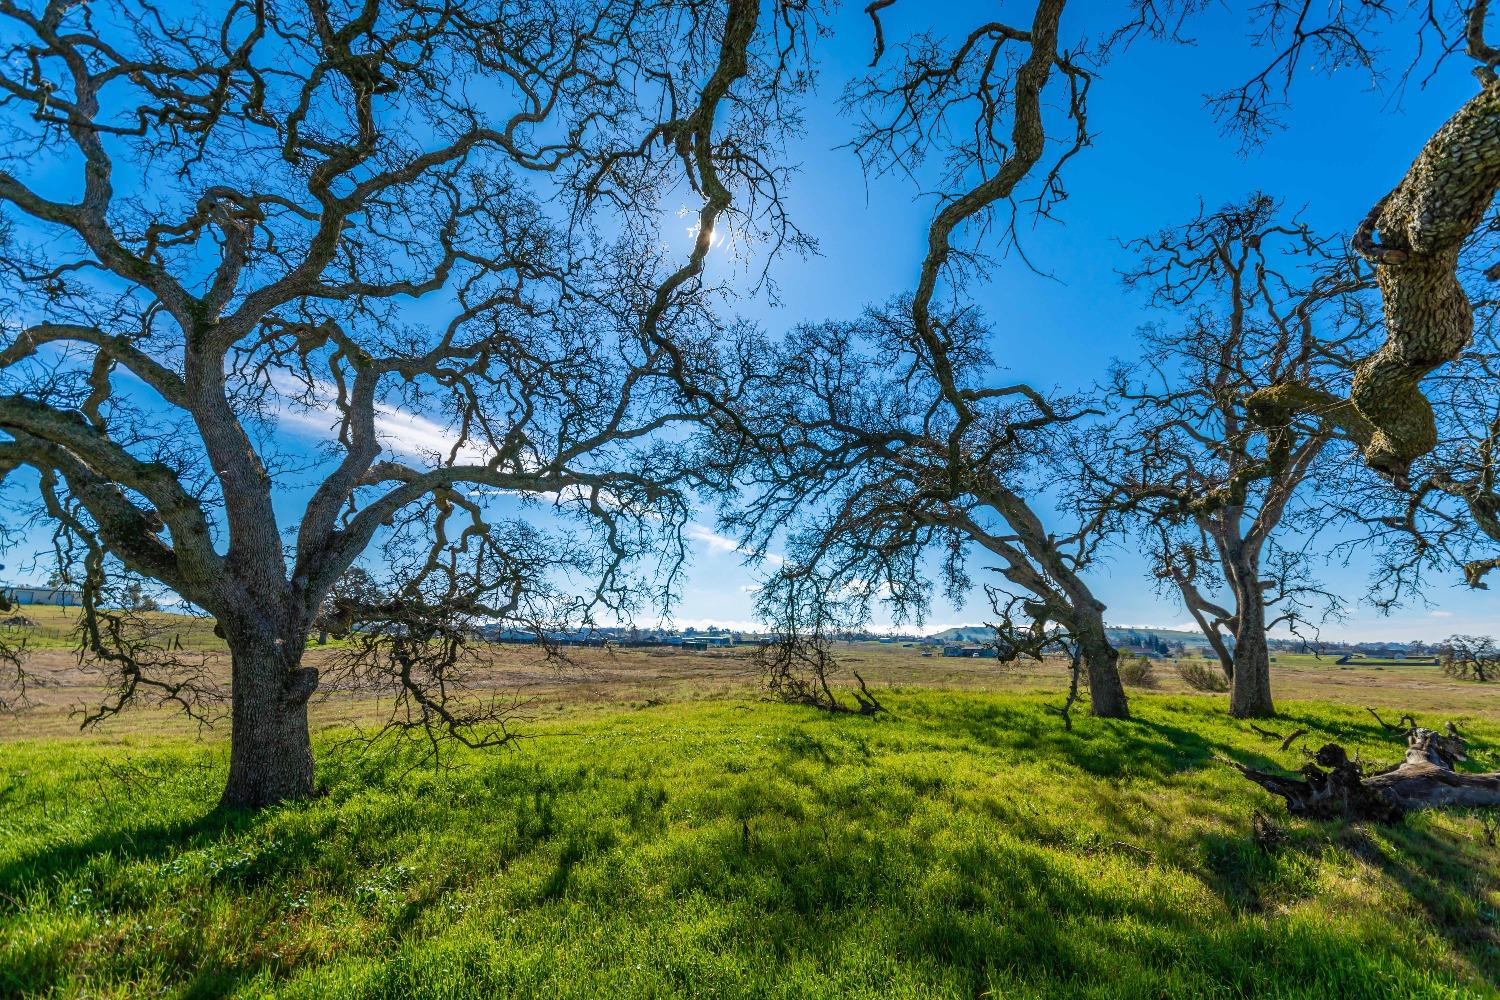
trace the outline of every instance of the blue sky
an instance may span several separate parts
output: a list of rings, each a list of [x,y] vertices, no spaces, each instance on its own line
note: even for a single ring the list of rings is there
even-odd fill
[[[1044,386],[1086,387],[1103,376],[1112,357],[1133,355],[1135,329],[1153,315],[1116,275],[1130,259],[1116,242],[1191,218],[1201,201],[1211,208],[1261,189],[1305,210],[1305,219],[1323,232],[1348,232],[1397,181],[1426,139],[1474,89],[1466,67],[1457,60],[1422,87],[1373,89],[1368,74],[1300,75],[1283,118],[1287,128],[1250,156],[1242,156],[1204,108],[1204,94],[1249,76],[1260,67],[1242,16],[1216,6],[1190,24],[1195,46],[1140,43],[1103,65],[1090,95],[1089,120],[1096,139],[1065,174],[1070,197],[1058,213],[1061,223],[1041,223],[1025,237],[1026,254],[1049,278],[1034,273],[1012,254],[971,290],[996,327],[993,356],[1014,377]],[[756,303],[744,309],[774,332],[803,319],[847,317],[914,284],[932,204],[906,179],[882,178],[867,184],[851,152],[839,148],[851,131],[834,106],[839,90],[869,62],[870,27],[860,4],[842,9],[824,46],[820,90],[809,106],[809,140],[799,152],[803,169],[792,189],[792,214],[821,242],[821,256],[778,268],[782,307]],[[1348,619],[1325,628],[1328,637],[1402,640],[1500,628],[1496,596],[1462,588],[1456,574],[1429,592],[1432,607],[1409,607],[1384,616],[1356,602],[1366,587],[1367,564],[1328,567],[1323,580],[1351,602]],[[728,545],[700,542],[691,581],[676,617],[683,622],[746,620],[751,614],[750,578]],[[1171,625],[1191,620],[1179,606],[1155,596],[1139,556],[1124,546],[1090,577],[1112,623]],[[951,30],[993,15],[995,3],[896,4],[886,19],[888,37],[939,19]],[[1063,23],[1063,38],[1092,35],[1113,25],[1123,4],[1100,1],[1070,5]],[[983,601],[958,611],[939,600],[928,627],[982,620]],[[1415,37],[1409,32],[1390,35],[1390,63],[1403,66]],[[1023,15],[1028,4],[1000,4],[1011,18]]]
[[[1300,76],[1283,117],[1288,127],[1250,156],[1241,156],[1204,108],[1204,93],[1242,80],[1262,66],[1242,16],[1217,5],[1189,25],[1197,45],[1137,44],[1101,67],[1088,104],[1094,145],[1075,158],[1064,175],[1070,195],[1054,222],[1044,222],[1025,233],[1025,252],[1043,276],[1011,254],[969,290],[991,319],[996,334],[991,349],[1006,378],[1064,390],[1088,388],[1103,376],[1113,358],[1133,355],[1135,330],[1153,315],[1116,275],[1131,259],[1117,242],[1187,220],[1204,204],[1215,207],[1261,189],[1305,210],[1304,218],[1322,232],[1347,232],[1397,180],[1425,140],[1474,89],[1466,67],[1457,60],[1421,87],[1375,89],[1359,71]],[[791,215],[822,246],[819,257],[784,260],[774,269],[780,304],[760,298],[741,301],[736,308],[775,334],[800,321],[849,317],[914,285],[933,201],[906,178],[865,179],[852,152],[842,148],[852,129],[836,110],[844,83],[863,72],[870,58],[871,25],[859,2],[847,5],[828,22],[833,34],[819,42],[821,85],[807,105],[807,136],[791,153],[802,169],[789,190]],[[1323,580],[1350,601],[1350,618],[1324,630],[1331,637],[1432,640],[1457,631],[1500,632],[1496,597],[1460,587],[1457,572],[1429,592],[1432,606],[1405,608],[1385,617],[1356,602],[1366,587],[1366,564],[1327,567]],[[674,620],[683,625],[750,623],[757,570],[744,566],[732,543],[712,532],[707,512],[692,530],[694,562]],[[1180,606],[1155,596],[1141,559],[1127,546],[1120,546],[1090,578],[1113,624],[1178,625],[1189,619]],[[886,14],[888,39],[930,26],[953,32],[996,15],[1019,24],[1032,3],[905,1]],[[1063,38],[1094,38],[1115,26],[1124,5],[1116,0],[1070,3],[1063,24]],[[444,430],[417,414],[389,413],[386,427],[408,444],[442,442]],[[957,610],[940,600],[931,612],[929,629],[982,620],[982,601]],[[308,483],[287,482],[279,506],[284,525],[294,525]],[[668,216],[664,238],[687,249],[689,217]],[[305,416],[285,422],[285,433],[312,441],[323,429]],[[1390,65],[1404,66],[1415,38],[1392,32]],[[36,576],[13,551],[5,576],[18,580]]]

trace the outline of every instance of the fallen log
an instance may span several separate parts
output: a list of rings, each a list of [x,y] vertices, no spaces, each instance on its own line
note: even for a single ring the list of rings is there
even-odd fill
[[[1351,760],[1345,750],[1337,744],[1324,744],[1300,770],[1301,779],[1265,772],[1234,761],[1226,761],[1248,779],[1283,799],[1291,815],[1320,819],[1353,819],[1389,823],[1400,822],[1408,811],[1448,807],[1500,807],[1500,772],[1473,774],[1455,773],[1454,764],[1467,758],[1467,743],[1450,721],[1445,735],[1412,723],[1406,731],[1408,746],[1404,761],[1392,768],[1366,776],[1359,760]]]

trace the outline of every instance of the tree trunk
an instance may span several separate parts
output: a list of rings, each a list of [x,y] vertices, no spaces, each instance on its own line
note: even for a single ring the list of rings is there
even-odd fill
[[[306,703],[318,684],[317,669],[300,666],[306,636],[282,640],[268,633],[226,628],[232,659],[232,720],[230,770],[220,805],[237,808],[256,808],[311,795],[315,784]]]
[[[1097,717],[1112,718],[1129,718],[1128,702],[1118,670],[1118,653],[1109,643],[1101,616],[1079,616],[1085,619],[1078,622],[1077,635],[1087,672],[1090,697],[1090,714]]]
[[[1275,711],[1271,695],[1269,656],[1266,632],[1264,599],[1259,587],[1258,575],[1247,570],[1237,577],[1243,584],[1236,587],[1237,621],[1233,654],[1234,664],[1231,680],[1230,715],[1239,718],[1273,717]]]

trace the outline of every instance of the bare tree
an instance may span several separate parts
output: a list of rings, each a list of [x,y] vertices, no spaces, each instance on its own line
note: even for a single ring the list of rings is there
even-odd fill
[[[1443,642],[1440,659],[1443,670],[1455,678],[1485,682],[1494,679],[1500,672],[1500,649],[1493,637],[1476,635],[1455,634]]]
[[[1153,305],[1173,312],[1174,320],[1142,330],[1143,358],[1115,369],[1109,396],[1124,412],[1111,430],[1110,460],[1102,469],[1085,463],[1085,492],[1092,488],[1101,507],[1116,505],[1135,514],[1154,561],[1156,576],[1176,590],[1219,658],[1231,685],[1230,712],[1237,716],[1272,715],[1267,631],[1313,626],[1341,603],[1314,580],[1305,553],[1278,542],[1297,510],[1304,482],[1321,474],[1337,431],[1317,412],[1265,429],[1256,408],[1259,389],[1291,381],[1337,396],[1379,318],[1360,293],[1372,286],[1367,267],[1342,250],[1337,240],[1319,237],[1265,194],[1257,195],[1130,245],[1141,257],[1125,281],[1148,292]]]
[[[1410,489],[1403,491],[1355,469],[1343,469],[1327,491],[1328,508],[1337,516],[1359,525],[1361,532],[1340,544],[1340,549],[1367,549],[1376,562],[1369,597],[1377,607],[1388,610],[1412,599],[1431,600],[1435,586],[1456,574],[1470,588],[1485,589],[1487,576],[1500,565],[1500,407],[1495,388],[1500,382],[1500,353],[1489,321],[1462,358],[1430,377],[1423,389],[1433,404],[1439,434],[1437,447],[1413,466]],[[1490,308],[1481,313],[1489,320]]]
[[[1500,184],[1500,53],[1487,38],[1492,21],[1489,0],[1365,0],[1359,4],[1332,0],[1273,0],[1250,6],[1253,38],[1270,57],[1254,76],[1209,97],[1210,107],[1227,127],[1253,144],[1280,124],[1276,117],[1298,72],[1360,68],[1379,83],[1387,74],[1381,38],[1390,29],[1414,29],[1439,64],[1452,57],[1470,59],[1478,88],[1428,140],[1392,189],[1373,206],[1354,232],[1353,246],[1373,267],[1384,301],[1385,342],[1361,362],[1349,387],[1346,430],[1360,443],[1365,463],[1405,488],[1412,463],[1438,445],[1436,418],[1420,384],[1430,373],[1460,358],[1474,332],[1471,306],[1458,274],[1461,249],[1491,213]],[[1135,30],[1173,38],[1187,17],[1209,5],[1193,0],[1133,0]],[[1261,390],[1271,417],[1299,408],[1332,410],[1334,401],[1316,386],[1290,382]],[[1427,71],[1421,57],[1398,74],[1403,82]],[[1411,153],[1396,151],[1391,158],[1398,162]]]
[[[1500,244],[1500,218],[1492,217],[1467,243],[1459,260],[1458,276],[1468,296],[1476,329],[1471,343],[1457,359],[1435,371],[1423,382],[1423,392],[1432,407],[1437,435],[1435,448],[1414,462],[1407,483],[1396,485],[1351,466],[1341,469],[1324,496],[1331,513],[1359,524],[1363,531],[1339,543],[1338,551],[1366,548],[1376,562],[1369,598],[1384,611],[1410,600],[1431,600],[1434,585],[1448,582],[1456,570],[1465,586],[1485,590],[1487,576],[1500,565],[1500,369],[1500,307],[1489,272]]]
[[[0,257],[9,320],[0,349],[0,476],[35,476],[38,515],[58,525],[85,587],[86,645],[121,678],[114,697],[90,719],[152,696],[195,706],[217,692],[156,676],[138,644],[106,626],[100,596],[118,570],[156,580],[214,618],[231,651],[232,748],[224,804],[250,807],[310,794],[314,775],[306,712],[320,673],[302,660],[308,634],[335,582],[371,544],[394,545],[388,606],[363,609],[384,626],[367,632],[390,691],[420,708],[413,717],[455,733],[489,723],[488,713],[462,717],[442,702],[454,617],[551,623],[669,593],[680,558],[690,472],[661,434],[726,408],[739,376],[703,268],[718,226],[777,247],[801,240],[779,210],[782,171],[774,165],[788,95],[803,84],[804,5],[743,0],[416,2],[412,0],[257,0],[169,13],[143,0],[108,5],[0,2],[6,46],[0,58],[0,200],[8,226]],[[667,198],[698,202],[693,245],[675,262],[658,237]],[[509,504],[573,519],[572,538],[538,538],[493,513]],[[583,599],[552,585],[563,572],[586,584]],[[313,453],[288,441],[294,429],[317,437]]]
[[[1027,496],[1052,475],[1042,460],[1051,439],[1081,415],[1076,407],[1024,385],[985,385],[985,326],[962,292],[978,257],[955,242],[966,226],[983,236],[998,226],[1012,235],[1013,212],[1023,197],[1042,214],[1063,196],[1059,170],[1088,141],[1085,108],[1090,73],[1059,41],[1063,0],[1040,0],[1027,26],[985,22],[953,43],[922,33],[899,44],[900,62],[886,73],[878,69],[887,48],[882,20],[892,3],[870,5],[876,31],[874,70],[847,90],[846,108],[861,121],[854,148],[868,172],[915,171],[927,156],[943,160],[943,193],[929,223],[915,290],[853,321],[803,325],[768,353],[767,376],[757,382],[748,426],[725,435],[714,464],[748,487],[747,505],[726,512],[726,525],[761,555],[785,537],[789,557],[762,592],[762,609],[792,634],[778,614],[815,608],[818,622],[861,622],[876,601],[888,601],[900,615],[920,616],[932,591],[922,563],[931,551],[942,552],[948,589],[955,597],[967,589],[965,550],[974,545],[997,558],[999,573],[1034,597],[1031,607],[1041,620],[1062,624],[1082,643],[1094,715],[1125,716],[1126,700],[1103,624],[1103,608],[1082,579],[1099,537],[1098,524],[1084,524],[1060,537],[1048,528]],[[1055,91],[1063,111],[1043,111]]]
[[[1034,609],[1032,599],[999,587],[987,585],[985,589],[995,619],[987,624],[994,630],[997,659],[1005,664],[1025,657],[1043,664],[1049,654],[1058,655],[1065,659],[1069,670],[1069,685],[1063,704],[1055,710],[1062,720],[1065,731],[1071,732],[1073,727],[1072,712],[1080,696],[1079,683],[1084,671],[1084,646],[1064,623],[1049,620],[1049,616]]]
[[[1070,451],[1060,440],[1079,411],[1070,400],[1051,400],[1023,386],[970,388],[967,365],[956,370],[958,391],[969,393],[977,420],[965,430],[955,464],[949,420],[933,377],[911,335],[909,302],[899,299],[889,310],[872,310],[859,322],[798,327],[780,344],[746,419],[758,439],[751,449],[737,442],[730,464],[746,487],[744,505],[725,511],[725,523],[752,551],[765,552],[784,540],[786,559],[761,591],[761,609],[783,632],[791,632],[789,615],[843,629],[865,621],[877,603],[886,602],[901,617],[920,618],[933,593],[926,562],[936,556],[950,597],[958,602],[969,587],[968,550],[971,546],[995,559],[995,570],[1030,596],[1027,611],[1077,637],[1083,651],[1095,715],[1122,715],[1126,705],[1103,622],[1103,608],[1083,578],[1105,533],[1105,518],[1079,525],[1065,535],[1051,531],[1025,496],[1060,478],[1044,457]],[[972,312],[935,318],[953,358],[977,359],[987,331]]]

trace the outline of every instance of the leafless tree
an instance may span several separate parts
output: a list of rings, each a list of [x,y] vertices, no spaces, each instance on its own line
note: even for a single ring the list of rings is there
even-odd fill
[[[1380,609],[1390,609],[1411,600],[1432,600],[1435,588],[1458,576],[1469,588],[1486,589],[1488,575],[1500,565],[1500,408],[1495,387],[1500,384],[1500,350],[1488,323],[1462,358],[1430,377],[1424,388],[1434,407],[1439,435],[1437,447],[1413,465],[1410,490],[1403,491],[1354,469],[1344,469],[1327,492],[1328,507],[1336,516],[1354,522],[1360,530],[1339,545],[1342,550],[1366,549],[1376,561],[1369,598]]]
[[[818,621],[856,622],[866,619],[874,602],[886,601],[901,615],[920,616],[933,588],[923,569],[927,555],[940,551],[950,595],[966,591],[965,552],[973,545],[996,558],[1001,575],[1030,594],[1038,619],[1063,626],[1080,641],[1095,715],[1125,717],[1128,708],[1098,602],[1083,579],[1100,536],[1099,523],[1087,523],[1060,535],[1048,528],[1030,498],[1052,475],[1042,459],[1080,413],[1078,408],[1025,385],[986,385],[985,324],[962,293],[979,257],[956,242],[961,231],[1009,233],[1022,200],[1043,214],[1063,196],[1060,169],[1088,140],[1085,102],[1091,74],[1059,38],[1063,0],[1040,0],[1026,27],[986,21],[952,43],[923,33],[894,46],[901,56],[889,71],[879,69],[887,50],[883,21],[893,4],[870,5],[877,41],[873,71],[848,89],[845,106],[861,122],[854,148],[869,173],[914,172],[928,156],[943,162],[942,191],[929,224],[915,289],[855,321],[802,325],[769,352],[768,376],[757,383],[751,425],[727,435],[715,464],[746,484],[748,502],[725,516],[750,551],[763,554],[784,538],[789,557],[762,592],[762,609],[789,635],[793,630],[777,614],[814,608]]]
[[[1446,639],[1439,656],[1444,672],[1456,678],[1485,682],[1494,679],[1500,672],[1500,648],[1491,636],[1456,634]]]
[[[1059,478],[1044,456],[1069,452],[1061,440],[1079,411],[1071,400],[1051,400],[1023,386],[977,388],[967,381],[968,364],[957,367],[957,384],[978,419],[964,431],[955,463],[950,434],[952,420],[911,333],[909,303],[900,299],[888,309],[872,310],[860,321],[799,327],[783,341],[768,368],[777,375],[758,384],[758,406],[746,416],[759,441],[733,456],[747,498],[724,517],[752,551],[766,552],[784,541],[786,558],[760,593],[761,610],[785,633],[795,617],[841,630],[867,620],[873,606],[884,601],[903,617],[920,618],[933,593],[926,562],[936,555],[949,596],[956,601],[970,588],[966,556],[971,545],[996,560],[995,570],[1030,596],[1029,612],[1079,638],[1087,667],[1093,712],[1104,715],[1124,714],[1124,697],[1103,623],[1104,606],[1090,592],[1084,576],[1105,533],[1104,518],[1077,526],[1067,534],[1054,533],[1026,497]],[[978,358],[986,330],[972,313],[935,316],[950,358]]]
[[[1488,273],[1500,244],[1500,219],[1493,218],[1466,242],[1459,261],[1458,276],[1469,298],[1476,331],[1470,344],[1456,360],[1435,371],[1423,382],[1423,392],[1432,406],[1437,436],[1435,448],[1414,462],[1407,483],[1397,486],[1352,467],[1343,468],[1324,496],[1333,515],[1355,522],[1361,530],[1338,544],[1341,553],[1363,548],[1374,557],[1375,567],[1369,597],[1383,611],[1411,600],[1431,600],[1436,586],[1448,584],[1456,574],[1468,587],[1485,590],[1487,576],[1500,565],[1500,403],[1496,400],[1500,379],[1500,302]]]
[[[336,580],[372,545],[394,545],[388,605],[356,608],[372,621],[360,644],[419,724],[469,735],[494,720],[457,712],[446,681],[461,620],[510,619],[542,628],[607,606],[621,613],[673,587],[692,472],[662,435],[728,407],[743,371],[732,363],[737,337],[716,319],[703,263],[718,234],[780,247],[802,240],[780,212],[779,142],[793,116],[784,103],[805,81],[806,5],[745,0],[361,0],[236,0],[169,11],[143,0],[106,4],[0,2],[1,201],[7,226],[0,261],[8,318],[0,343],[0,476],[34,476],[39,515],[59,526],[85,587],[85,641],[121,678],[114,697],[91,718],[153,695],[196,708],[218,692],[155,675],[140,643],[109,626],[101,596],[120,570],[158,581],[215,619],[231,650],[232,751],[224,804],[250,807],[310,794],[314,778],[306,707],[320,673],[302,660],[308,634]],[[507,504],[573,519],[569,533],[541,538],[494,514]],[[692,247],[675,256],[659,237],[667,208],[696,201]],[[586,583],[583,599],[551,585],[564,572]],[[319,439],[313,454],[288,442],[297,429]]]
[[[1338,430],[1320,411],[1268,422],[1256,410],[1259,389],[1293,381],[1337,397],[1380,319],[1363,293],[1373,285],[1367,268],[1333,239],[1319,237],[1265,194],[1257,195],[1132,244],[1141,262],[1125,275],[1127,283],[1147,291],[1154,306],[1173,312],[1173,318],[1142,331],[1143,358],[1115,368],[1109,395],[1122,417],[1108,430],[1110,461],[1100,468],[1088,462],[1081,468],[1101,507],[1116,505],[1135,514],[1160,579],[1176,590],[1218,656],[1231,685],[1231,713],[1237,716],[1272,715],[1267,630],[1311,626],[1338,607],[1340,600],[1316,584],[1304,553],[1278,540],[1298,512],[1303,483],[1324,473]]]

